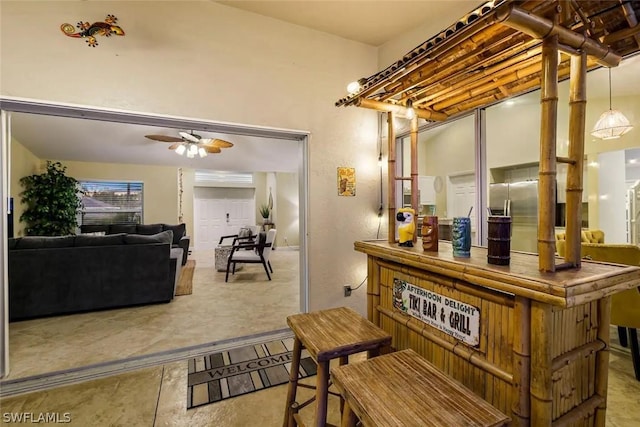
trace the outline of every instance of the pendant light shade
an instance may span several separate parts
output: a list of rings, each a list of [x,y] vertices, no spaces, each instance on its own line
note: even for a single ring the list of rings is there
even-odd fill
[[[612,110],[610,109],[602,114],[592,130],[591,134],[596,137],[605,140],[618,138],[632,129],[633,127],[623,113],[617,110]]]
[[[617,110],[613,110],[611,106],[611,70],[609,67],[609,110],[604,112],[597,121],[591,133],[592,136],[605,140],[616,139],[630,131],[633,127],[623,113]]]

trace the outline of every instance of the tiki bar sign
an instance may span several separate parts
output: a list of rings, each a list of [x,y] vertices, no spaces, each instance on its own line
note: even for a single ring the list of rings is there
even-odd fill
[[[400,310],[457,339],[471,346],[479,346],[480,318],[480,312],[478,308],[465,303],[425,289],[417,287],[399,279],[394,279],[394,300],[393,304],[396,309]]]

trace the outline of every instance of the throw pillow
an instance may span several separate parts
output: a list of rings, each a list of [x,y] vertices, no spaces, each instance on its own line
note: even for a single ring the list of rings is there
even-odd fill
[[[166,243],[171,244],[173,238],[173,234],[171,230],[167,230],[156,234],[150,235],[146,235],[128,234],[124,236],[124,240],[126,244],[136,244],[159,243]]]
[[[28,249],[51,248],[59,248],[72,247],[76,236],[70,235],[72,236],[28,236],[22,237],[16,245],[16,249]]]
[[[246,227],[241,227],[243,228],[240,228],[238,235],[239,238],[244,238],[251,237],[252,235],[252,231],[250,228]]]
[[[163,230],[164,231],[171,230],[173,233],[173,242],[171,242],[175,245],[179,244],[179,243],[182,238],[182,237],[186,235],[186,224],[182,223],[181,224],[175,225],[162,224]]]
[[[93,246],[107,246],[120,245],[124,243],[124,232],[119,234],[105,235],[105,236],[82,234],[76,236],[75,241],[75,247]]]
[[[136,234],[145,235],[153,235],[162,232],[163,230],[162,224],[151,224],[147,225],[139,224],[136,228]]]

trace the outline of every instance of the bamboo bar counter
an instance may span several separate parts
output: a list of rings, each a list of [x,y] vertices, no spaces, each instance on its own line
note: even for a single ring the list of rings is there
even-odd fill
[[[357,241],[354,249],[368,255],[368,318],[393,336],[392,346],[397,350],[412,348],[446,373],[459,381],[511,418],[514,425],[604,425],[608,364],[610,294],[636,286],[640,283],[640,268],[584,261],[581,268],[549,273],[539,272],[537,255],[512,252],[510,266],[498,266],[487,264],[487,248],[472,247],[470,258],[453,258],[450,242],[439,241],[439,252],[424,252],[421,247],[401,248],[396,244],[382,241]],[[457,312],[465,313],[464,307],[476,307],[479,317],[477,344],[469,344],[410,315],[397,306],[398,287],[403,283],[429,292],[420,302],[419,310],[423,313],[426,301],[428,317],[432,302],[436,302],[437,318],[445,303],[451,305],[462,303]],[[467,337],[474,335],[465,319],[447,317],[444,323],[453,331]],[[437,302],[436,294],[445,298]]]
[[[489,0],[378,73],[358,80],[358,89],[336,102],[335,106],[353,106],[386,112],[388,127],[388,241],[356,241],[355,249],[368,255],[368,319],[392,335],[392,345],[396,350],[413,349],[512,419],[513,425],[552,426],[605,426],[609,347],[610,295],[640,285],[640,268],[582,261],[580,243],[585,124],[586,74],[589,69],[618,66],[624,57],[640,51],[640,2],[585,1]],[[540,148],[538,186],[537,255],[512,252],[509,266],[487,264],[487,249],[473,246],[470,258],[454,258],[451,243],[439,241],[439,252],[426,252],[418,242],[413,248],[399,247],[396,241],[396,193],[403,182],[411,181],[411,208],[418,213],[418,117],[435,123],[540,88]],[[564,259],[556,258],[554,230],[557,162],[567,164],[566,201],[566,251]],[[569,77],[568,157],[557,156],[558,81]],[[398,115],[410,120],[411,176],[397,176],[395,120]],[[476,170],[484,169],[482,155],[476,154]],[[487,142],[477,134],[476,142],[480,147]],[[477,177],[476,189],[485,184]]]

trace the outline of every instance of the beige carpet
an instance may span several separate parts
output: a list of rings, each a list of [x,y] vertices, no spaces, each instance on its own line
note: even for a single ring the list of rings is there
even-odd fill
[[[188,260],[186,264],[182,267],[181,272],[175,294],[176,296],[187,295],[191,295],[193,286],[193,278],[196,264],[196,260]]]

